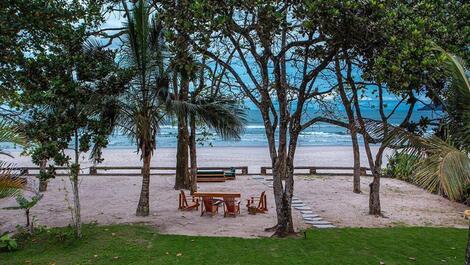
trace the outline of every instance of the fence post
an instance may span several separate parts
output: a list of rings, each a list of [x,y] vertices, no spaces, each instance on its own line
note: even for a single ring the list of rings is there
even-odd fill
[[[362,176],[366,176],[367,175],[366,168],[362,167],[360,169],[360,173]]]
[[[89,168],[89,174],[92,175],[96,175],[97,174],[97,170],[96,167],[93,166]]]
[[[242,173],[243,175],[247,175],[248,173],[248,167],[242,167]]]
[[[267,175],[266,171],[266,167],[261,167],[260,171],[261,175]]]

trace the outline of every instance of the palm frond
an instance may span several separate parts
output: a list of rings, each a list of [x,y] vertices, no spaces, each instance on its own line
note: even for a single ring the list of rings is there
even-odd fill
[[[19,174],[13,170],[13,165],[0,160],[0,198],[3,198],[16,196],[21,193],[21,189],[25,187],[23,180],[19,178]]]

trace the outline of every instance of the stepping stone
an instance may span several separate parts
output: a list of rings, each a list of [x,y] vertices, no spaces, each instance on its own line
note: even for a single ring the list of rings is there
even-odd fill
[[[301,216],[305,219],[306,218],[318,218],[319,216],[315,214],[304,214]]]
[[[307,221],[304,223],[315,225],[331,225],[331,223],[327,221],[322,220],[320,221]]]
[[[323,221],[323,219],[319,217],[314,217],[316,218],[303,218],[305,222],[306,221],[311,221],[309,222],[318,221]]]
[[[312,214],[314,213],[310,210],[301,210],[301,214]]]
[[[304,220],[307,221],[323,221],[323,219],[319,216],[317,217],[304,217]]]
[[[300,210],[310,210],[312,209],[308,206],[294,206],[295,209]]]
[[[272,182],[273,181],[272,177],[271,179],[267,179],[266,177],[265,181],[269,181]]]
[[[335,228],[335,226],[330,224],[328,225],[312,225],[313,227],[321,229],[334,228]]]
[[[307,206],[303,203],[292,203],[292,206],[295,207],[304,207]]]
[[[260,176],[255,176],[251,178],[254,178],[252,179],[259,180],[264,179],[264,177]]]

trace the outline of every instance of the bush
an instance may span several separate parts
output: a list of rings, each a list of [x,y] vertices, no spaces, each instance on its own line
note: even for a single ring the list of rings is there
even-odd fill
[[[0,250],[4,250],[11,251],[16,250],[18,247],[16,240],[12,238],[7,234],[4,234],[4,235],[0,237]]]
[[[413,172],[417,163],[418,163],[418,158],[412,155],[402,152],[396,152],[388,157],[388,163],[386,167],[384,172],[387,177],[394,178],[406,181],[414,184],[414,177]]]

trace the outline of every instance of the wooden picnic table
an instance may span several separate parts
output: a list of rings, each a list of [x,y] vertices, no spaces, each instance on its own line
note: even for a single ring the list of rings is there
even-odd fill
[[[239,198],[241,197],[241,193],[237,192],[195,192],[193,195],[193,196],[198,197],[217,197],[215,198],[231,197]]]
[[[202,216],[204,212],[205,202],[204,198],[210,197],[212,199],[210,203],[216,207],[218,210],[218,207],[223,205],[224,203],[225,198],[239,198],[241,197],[241,193],[237,192],[195,192],[192,196],[198,197],[202,197],[203,203],[202,201],[201,210],[201,216]],[[217,209],[216,212],[218,211]]]

